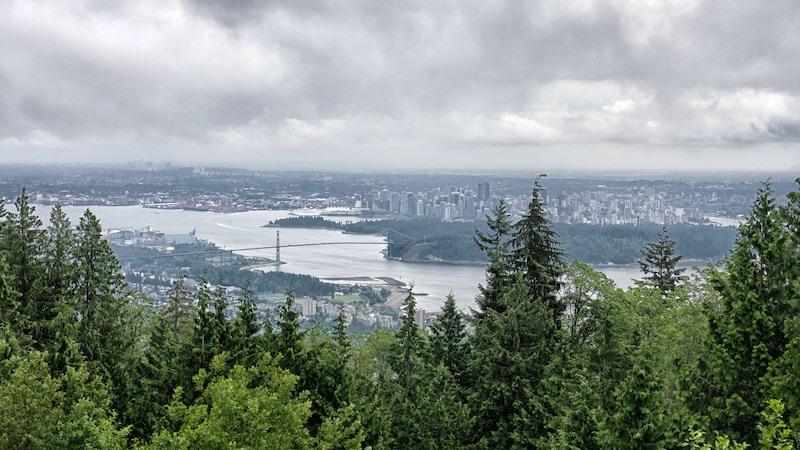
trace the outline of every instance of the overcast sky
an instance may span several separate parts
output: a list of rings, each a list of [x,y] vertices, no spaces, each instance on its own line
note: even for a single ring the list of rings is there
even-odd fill
[[[520,170],[599,169],[800,170],[800,0],[693,0],[506,0],[351,0],[260,1],[256,0],[0,0],[0,162],[118,162],[148,160],[261,168],[354,169],[509,169]]]

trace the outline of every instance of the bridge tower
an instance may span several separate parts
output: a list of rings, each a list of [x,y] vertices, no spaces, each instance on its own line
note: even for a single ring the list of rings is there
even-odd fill
[[[275,264],[278,268],[279,267],[281,263],[280,254],[280,233],[278,229],[276,232],[277,237],[276,238],[276,249]]]

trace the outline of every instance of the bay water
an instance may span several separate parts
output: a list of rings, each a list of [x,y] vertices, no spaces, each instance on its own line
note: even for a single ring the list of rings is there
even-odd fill
[[[414,291],[422,295],[417,296],[419,308],[434,311],[440,309],[448,293],[452,292],[460,309],[475,308],[475,297],[478,293],[478,284],[485,281],[485,267],[478,265],[466,265],[405,262],[385,259],[381,252],[385,247],[385,237],[377,235],[347,234],[337,230],[310,228],[284,228],[262,227],[269,222],[289,216],[290,211],[280,210],[223,213],[204,211],[164,210],[145,208],[139,206],[90,206],[91,211],[98,217],[104,230],[125,228],[140,229],[147,227],[169,234],[187,234],[195,229],[198,238],[208,240],[222,248],[230,250],[276,245],[276,232],[280,231],[282,271],[310,275],[328,280],[339,280],[356,277],[389,277],[414,285]],[[596,266],[621,288],[628,288],[641,274],[636,266]],[[73,224],[77,224],[86,207],[66,206],[62,208]],[[275,249],[236,251],[245,256],[275,257]],[[35,205],[37,214],[47,225],[51,207],[46,205]],[[318,243],[326,245],[294,247],[290,245]],[[336,217],[339,221],[358,220],[352,217]],[[265,266],[262,270],[276,270],[270,266]]]

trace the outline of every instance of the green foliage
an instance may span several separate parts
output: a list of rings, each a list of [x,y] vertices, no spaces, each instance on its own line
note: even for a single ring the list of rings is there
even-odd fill
[[[464,322],[464,315],[457,308],[453,294],[449,294],[440,314],[436,317],[430,327],[430,333],[431,351],[434,365],[443,364],[457,382],[462,382],[465,374],[467,361],[469,357]]]
[[[545,214],[540,195],[541,188],[537,182],[533,188],[531,200],[526,214],[512,226],[511,247],[511,260],[513,268],[523,274],[524,280],[528,285],[532,296],[545,302],[551,312],[556,323],[560,325],[559,318],[564,309],[563,303],[556,295],[560,288],[560,279],[563,274],[564,266],[563,254],[558,243],[556,234],[553,230]]]
[[[681,275],[686,269],[676,267],[683,257],[674,253],[675,241],[669,238],[666,226],[659,235],[658,242],[650,243],[642,250],[643,260],[638,261],[641,270],[645,275],[641,285],[652,287],[659,290],[665,297],[675,290],[683,279]]]
[[[767,403],[767,408],[760,413],[761,421],[757,424],[758,435],[758,448],[764,450],[791,450],[796,448],[797,442],[792,435],[792,430],[783,422],[784,406],[783,401],[776,399],[770,399]],[[715,433],[716,437],[712,444],[706,442],[705,434],[700,430],[691,429],[684,446],[695,450],[743,450],[751,446],[746,443],[739,443],[730,439],[727,435],[722,435]]]
[[[268,226],[291,228],[315,228],[338,229],[342,229],[342,225],[334,221],[328,220],[321,216],[296,216],[292,217],[278,219],[269,222]]]
[[[485,318],[476,324],[472,340],[473,350],[468,369],[470,384],[468,397],[476,427],[475,439],[492,448],[508,448],[516,441],[528,440],[529,436],[539,436],[543,431],[546,419],[536,397],[539,393],[546,366],[555,346],[556,326],[552,319],[552,313],[543,301],[532,297],[529,288],[522,275],[518,274],[514,283],[504,295],[503,302],[510,307],[502,314],[490,310]]]
[[[118,429],[111,407],[108,393],[102,384],[92,377],[84,367],[71,368],[61,376],[53,377],[43,355],[37,351],[23,357],[17,356],[3,362],[7,369],[13,367],[9,376],[0,382],[0,447],[7,449],[82,449],[86,448],[105,449],[125,449],[127,429]]]
[[[794,294],[799,270],[789,261],[796,261],[797,247],[790,246],[791,239],[787,234],[786,218],[776,206],[770,186],[767,182],[760,190],[751,215],[740,229],[740,235],[730,259],[725,264],[726,272],[718,272],[713,279],[714,286],[719,293],[721,302],[717,309],[709,309],[709,331],[707,363],[701,365],[700,379],[706,384],[705,393],[696,400],[709,416],[713,427],[727,431],[734,439],[754,443],[758,409],[768,398],[770,386],[768,373],[773,364],[780,364],[792,336],[786,335],[788,318],[795,317],[800,311]]]
[[[196,384],[203,389],[195,404],[186,404],[181,400],[182,389],[177,389],[168,408],[169,426],[154,436],[151,444],[142,448],[153,449],[186,449],[195,448],[212,449],[311,448],[311,439],[304,425],[310,414],[310,402],[295,392],[297,377],[280,367],[275,359],[265,354],[256,366],[246,368],[236,365],[223,374],[227,362],[222,355],[216,356],[211,365],[211,373],[202,368],[195,378]]]
[[[494,211],[494,217],[487,216],[487,225],[490,231],[486,233],[476,229],[474,239],[477,248],[485,253],[489,261],[486,271],[486,285],[479,285],[480,295],[475,299],[481,311],[476,312],[476,319],[480,320],[490,310],[501,313],[508,307],[501,302],[503,295],[503,290],[509,283],[512,268],[511,251],[509,241],[511,233],[511,225],[505,201],[501,199]]]
[[[320,450],[360,450],[366,438],[363,427],[357,410],[354,405],[350,404],[338,410],[324,421],[321,426],[317,437],[316,448]]]
[[[543,213],[537,186],[525,217],[512,228],[503,202],[484,228],[474,233],[478,249],[488,256],[487,280],[469,325],[450,295],[427,333],[415,324],[416,300],[410,291],[404,303],[400,330],[380,330],[364,335],[348,335],[346,316],[340,314],[332,331],[316,326],[302,331],[293,293],[288,292],[274,332],[268,320],[259,324],[256,305],[249,292],[235,300],[222,288],[202,283],[193,298],[177,276],[164,306],[124,290],[118,263],[100,234],[100,224],[88,210],[74,232],[60,208],[54,208],[47,231],[33,219],[23,191],[15,212],[0,222],[0,448],[321,448],[325,449],[456,448],[675,448],[681,445],[697,449],[794,448],[800,423],[800,309],[800,192],[793,192],[781,207],[765,185],[728,261],[695,274],[690,282],[659,284],[681,276],[674,268],[680,249],[665,234],[645,252],[649,282],[625,291],[582,262],[563,266],[556,236]],[[370,289],[358,295],[374,303],[381,295]],[[32,240],[28,246],[10,245],[22,235]]]

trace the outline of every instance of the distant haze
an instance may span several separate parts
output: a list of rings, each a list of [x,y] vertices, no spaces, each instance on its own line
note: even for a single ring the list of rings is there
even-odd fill
[[[350,170],[604,170],[800,171],[800,2],[793,0],[758,2],[719,0],[613,0],[467,1],[193,0],[97,1],[93,0],[4,0],[0,22],[0,163],[110,163],[145,159],[269,169]]]

